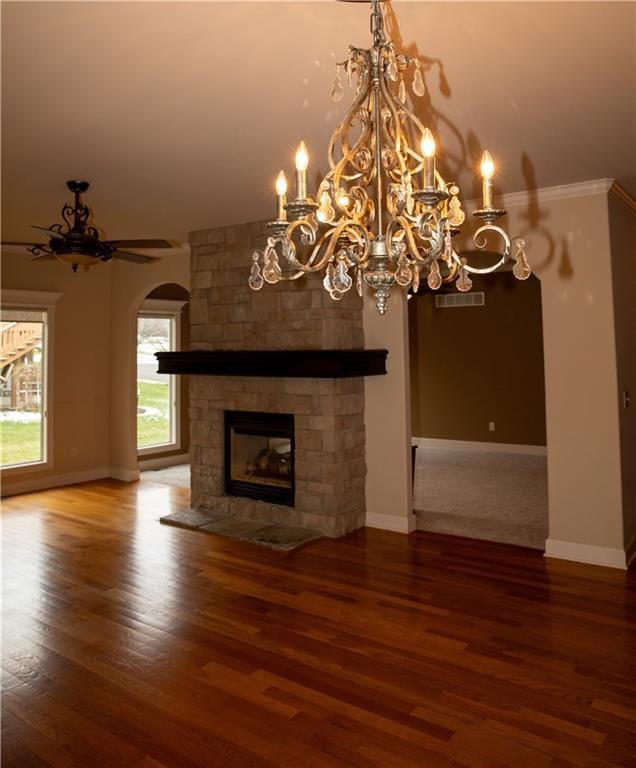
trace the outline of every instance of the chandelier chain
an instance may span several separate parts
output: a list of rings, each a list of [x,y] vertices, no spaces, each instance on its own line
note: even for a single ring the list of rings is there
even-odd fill
[[[376,47],[382,46],[386,41],[384,29],[384,20],[380,4],[380,0],[372,0],[372,6],[370,22],[370,29],[373,36],[373,46]]]

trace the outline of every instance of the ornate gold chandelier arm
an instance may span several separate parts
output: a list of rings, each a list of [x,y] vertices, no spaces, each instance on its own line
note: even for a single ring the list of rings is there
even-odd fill
[[[389,115],[392,120],[386,119],[382,119],[379,128],[379,137],[383,135],[387,143],[387,147],[390,147],[399,167],[399,172],[393,172],[390,167],[385,166],[386,174],[395,182],[404,184],[414,173],[409,169],[405,157],[402,152],[402,148],[408,148],[408,141],[403,131],[400,118],[398,113],[390,99],[387,99],[387,103],[384,107],[389,111]],[[384,95],[389,91],[383,77],[380,84],[381,93]],[[392,135],[390,128],[390,122],[393,122],[394,132]],[[387,156],[387,163],[390,162],[391,156]]]
[[[473,237],[473,241],[476,247],[481,250],[485,249],[487,242],[487,238],[481,236],[488,232],[492,232],[501,237],[504,247],[499,259],[495,264],[487,267],[481,268],[474,267],[468,264],[466,259],[461,257],[453,250],[453,257],[456,263],[467,271],[473,274],[488,274],[493,272],[500,268],[510,256],[511,244],[509,236],[502,228],[492,224],[486,224],[479,228],[475,233]]]
[[[343,234],[348,233],[348,240],[355,239],[358,245],[362,245],[363,249],[362,255],[350,260],[352,264],[363,264],[368,257],[369,245],[368,236],[365,228],[346,219],[342,219],[337,225],[330,228],[316,241],[317,227],[313,226],[308,226],[307,222],[301,220],[290,224],[287,231],[286,238],[289,250],[285,255],[291,265],[307,273],[321,271],[332,259],[336,248]],[[314,245],[308,259],[304,264],[297,259],[294,239],[294,233],[298,230],[302,232],[301,237],[305,239],[304,245]],[[310,231],[312,240],[307,239]],[[357,230],[358,236],[353,235]]]
[[[331,170],[325,178],[333,174],[338,167],[344,168],[347,158],[350,162],[359,147],[363,145],[368,120],[362,121],[361,110],[369,96],[370,86],[370,72],[368,62],[366,62],[360,73],[361,80],[359,90],[351,107],[344,118],[337,127],[331,137],[328,150],[328,159]],[[355,140],[353,148],[350,147],[348,135],[356,118],[363,122],[363,129],[360,136]],[[335,156],[336,147],[339,139],[342,156],[338,161]],[[345,179],[350,180],[359,178],[361,174],[357,173]],[[367,57],[369,52],[364,52]]]
[[[393,141],[396,153],[403,165],[403,171],[408,171],[412,176],[421,171],[423,166],[423,160],[420,155],[415,152],[411,149],[409,140],[402,126],[399,114],[401,110],[407,119],[411,121],[421,134],[424,132],[424,127],[414,113],[404,104],[397,104],[389,88],[386,79],[386,75],[380,79],[380,89],[387,105],[392,114],[394,124],[396,128],[396,136],[391,138],[387,127],[387,138]],[[401,149],[404,148],[404,152],[417,160],[418,164],[413,168],[408,168]]]
[[[387,228],[387,245],[390,254],[394,254],[394,243],[398,242],[405,239],[407,243],[407,248],[411,256],[410,263],[414,265],[417,264],[424,266],[432,260],[433,255],[423,256],[420,253],[420,248],[415,239],[411,222],[407,220],[404,216],[398,216],[391,221]],[[394,235],[394,231],[403,233],[403,237],[400,238]]]
[[[324,178],[318,188],[332,186],[335,194],[341,187],[342,178],[347,182],[356,181],[367,184],[371,181],[370,174],[371,165],[367,162],[365,167],[366,152],[362,152],[371,132],[371,123],[366,119],[362,124],[362,129],[360,135],[352,147],[342,146],[343,155],[333,168]],[[356,170],[352,173],[347,173],[346,169],[349,164]],[[359,152],[363,153],[356,163],[356,157]]]

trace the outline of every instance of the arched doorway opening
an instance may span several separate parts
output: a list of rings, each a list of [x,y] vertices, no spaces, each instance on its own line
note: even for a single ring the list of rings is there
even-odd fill
[[[136,447],[139,465],[143,479],[189,488],[189,387],[183,377],[158,374],[155,353],[161,351],[175,351],[189,348],[189,291],[175,283],[165,283],[152,289],[138,307],[136,322],[137,345],[136,350]]]
[[[535,276],[524,282],[515,281],[511,273],[502,271],[474,281],[472,292],[460,295],[453,287],[446,293],[424,291],[409,300],[409,326],[412,428],[413,442],[417,447],[414,478],[414,507],[419,529],[544,549],[548,531],[547,460],[541,283]]]

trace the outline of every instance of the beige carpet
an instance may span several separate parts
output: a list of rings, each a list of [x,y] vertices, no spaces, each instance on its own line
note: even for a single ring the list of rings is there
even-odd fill
[[[545,456],[507,453],[486,453],[453,448],[435,448],[419,445],[417,452],[415,477],[414,500],[418,529],[525,546],[543,550],[547,536],[548,511],[547,498],[547,460]]]
[[[161,483],[190,489],[190,464],[181,464],[158,470],[148,470],[140,472],[140,480]]]

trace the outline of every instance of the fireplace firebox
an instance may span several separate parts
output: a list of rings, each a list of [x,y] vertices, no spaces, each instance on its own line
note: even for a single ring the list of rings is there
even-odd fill
[[[239,496],[294,507],[295,486],[294,477],[294,415],[284,414],[238,411],[224,411],[225,433],[225,494],[232,496]]]

